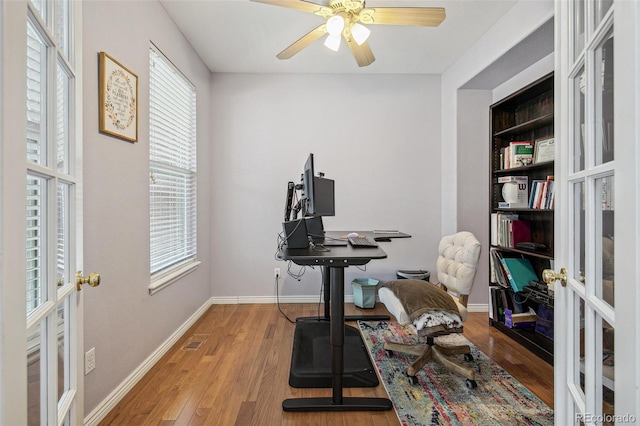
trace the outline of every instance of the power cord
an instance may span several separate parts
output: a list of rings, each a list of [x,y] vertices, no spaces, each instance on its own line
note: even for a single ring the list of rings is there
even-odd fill
[[[279,296],[279,274],[276,274],[275,278],[276,284],[276,292],[277,306],[280,313],[285,319],[291,323],[295,323],[295,321],[291,320],[283,311],[280,305]]]

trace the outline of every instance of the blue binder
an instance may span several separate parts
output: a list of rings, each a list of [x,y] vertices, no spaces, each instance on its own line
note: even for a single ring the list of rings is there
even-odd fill
[[[529,285],[530,280],[538,281],[538,278],[529,260],[522,258],[503,258],[501,260],[511,286],[515,292],[522,292],[525,285]]]

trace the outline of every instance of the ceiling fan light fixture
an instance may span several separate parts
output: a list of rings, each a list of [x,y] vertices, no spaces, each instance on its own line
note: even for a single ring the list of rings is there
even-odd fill
[[[335,15],[328,19],[326,23],[327,32],[332,36],[340,36],[344,28],[345,24],[344,18],[339,15]]]
[[[366,42],[371,32],[368,28],[358,23],[354,23],[351,29],[351,33],[355,41],[358,45],[362,45],[365,41]]]
[[[324,43],[325,46],[331,50],[335,51],[336,52],[338,51],[341,43],[341,35],[339,32],[337,35],[329,34],[326,39]]]

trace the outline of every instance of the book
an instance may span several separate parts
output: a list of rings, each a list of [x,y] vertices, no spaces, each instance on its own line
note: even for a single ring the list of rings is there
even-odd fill
[[[542,195],[547,184],[547,182],[545,181],[540,181],[538,185],[537,184],[532,208],[535,209],[540,209],[541,207]]]
[[[542,199],[540,204],[540,208],[543,209],[549,209],[550,192],[549,192],[553,185],[554,181],[554,176],[547,176],[547,178],[545,182],[544,190],[542,195]]]
[[[504,160],[503,169],[510,169],[516,167],[518,167],[522,164],[516,164],[516,154],[519,146],[527,146],[531,145],[531,141],[512,141],[504,149],[503,162]],[[524,154],[524,151],[521,153]]]
[[[497,213],[491,213],[490,218],[491,227],[490,232],[490,244],[494,246],[499,244],[498,243],[498,220],[499,214]]]
[[[491,286],[490,289],[491,298],[493,299],[493,310],[494,320],[499,322],[504,323],[504,310],[502,302],[502,293],[504,289],[500,287]]]
[[[503,258],[501,261],[508,278],[509,283],[515,292],[522,292],[525,286],[528,285],[530,280],[538,281],[538,278],[529,260],[525,258]]]
[[[537,320],[537,316],[535,312],[531,309],[527,312],[520,313],[516,313],[512,311],[507,309],[505,312],[505,325],[510,328],[523,328],[528,327],[535,326]]]
[[[530,222],[526,220],[516,220],[511,222],[511,235],[509,247],[516,247],[517,243],[531,241],[531,235]]]
[[[533,209],[535,204],[537,191],[539,191],[539,187],[545,183],[545,180],[535,180],[532,182],[531,189],[529,199],[528,207],[532,209]]]
[[[519,144],[512,147],[511,150],[512,157],[511,162],[511,168],[531,165],[533,162],[533,154],[534,150],[533,145],[529,144],[527,145],[523,144],[521,145]]]
[[[495,276],[495,281],[492,282],[499,284],[503,288],[509,288],[510,285],[507,277],[501,262],[502,256],[500,252],[497,249],[493,248],[490,251],[491,262],[492,266]]]
[[[554,204],[555,206],[554,200],[555,202],[554,190],[555,184],[554,186],[554,181],[550,181],[549,186],[549,191],[548,204],[547,208],[550,209],[554,209]]]

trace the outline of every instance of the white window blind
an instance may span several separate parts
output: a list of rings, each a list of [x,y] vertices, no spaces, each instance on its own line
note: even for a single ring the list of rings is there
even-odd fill
[[[196,94],[193,86],[154,45],[150,47],[150,99],[149,103],[150,149],[150,271],[152,278],[163,275],[184,264],[196,260],[197,251],[196,222]]]

